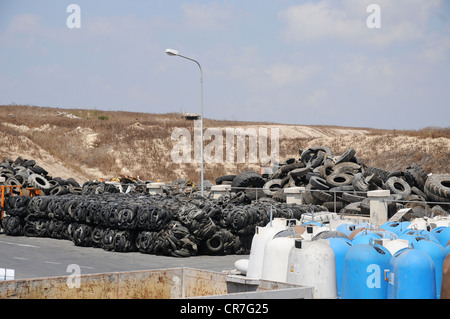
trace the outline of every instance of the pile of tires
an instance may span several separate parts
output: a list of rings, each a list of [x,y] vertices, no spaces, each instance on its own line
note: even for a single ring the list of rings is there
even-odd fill
[[[47,170],[37,164],[35,160],[27,160],[19,156],[15,159],[17,160],[5,159],[0,163],[0,177],[5,177],[4,185],[22,186],[22,191],[26,196],[28,191],[27,188],[34,188],[40,190],[46,195],[81,194],[81,188],[78,182],[74,178],[63,179],[59,177],[54,177],[50,176]],[[19,194],[19,190],[17,187],[12,189],[13,194]],[[9,192],[12,190],[8,189],[6,190]]]
[[[324,211],[324,207],[309,205],[290,205],[266,198],[248,203],[245,197],[233,195],[214,199],[181,195],[157,195],[130,193],[106,192],[86,195],[70,194],[55,196],[15,196],[7,198],[5,207],[6,213],[2,223],[6,234],[12,236],[45,237],[72,241],[76,246],[101,248],[108,251],[123,252],[137,251],[142,253],[182,257],[198,255],[248,254],[256,226],[265,226],[269,221],[270,216],[300,219],[302,214],[318,211]]]
[[[253,189],[253,193],[260,197],[268,197],[280,202],[286,202],[285,188],[298,186],[305,187],[303,203],[313,205],[321,205],[337,213],[369,215],[369,202],[366,192],[374,190],[389,190],[391,194],[391,200],[388,205],[388,216],[393,215],[399,208],[408,207],[413,209],[416,216],[420,217],[432,215],[437,211],[441,212],[450,209],[446,203],[450,202],[450,174],[430,175],[416,162],[400,171],[389,171],[379,168],[366,166],[361,159],[356,157],[356,152],[352,147],[339,155],[335,155],[330,147],[324,146],[316,146],[300,151],[300,158],[291,158],[274,166],[274,174],[269,178],[265,178],[253,171],[246,171],[235,176],[229,175],[217,178],[216,182],[225,180],[230,181],[233,191],[241,191],[248,196],[249,190]],[[438,208],[433,211],[433,207],[442,203]],[[255,190],[260,187],[263,192]]]

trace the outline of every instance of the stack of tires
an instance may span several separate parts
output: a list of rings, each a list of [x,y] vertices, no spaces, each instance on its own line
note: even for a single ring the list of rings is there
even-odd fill
[[[142,253],[182,257],[203,255],[248,254],[256,226],[265,226],[269,221],[270,216],[299,219],[303,213],[323,210],[323,208],[310,205],[288,205],[269,198],[261,198],[248,204],[246,196],[226,196],[214,200],[206,198],[181,195],[156,195],[133,193],[104,193],[86,195],[68,194],[60,196],[16,196],[8,198],[3,227],[7,235],[16,236],[43,237],[70,240],[77,246],[101,248],[108,251],[123,252],[138,251]]]
[[[21,186],[23,195],[27,195],[27,188],[34,188],[42,191],[46,195],[80,194],[81,192],[81,188],[78,182],[74,178],[65,179],[50,176],[47,170],[37,164],[35,160],[29,160],[19,157],[15,160],[5,159],[0,163],[0,176],[5,178],[4,186],[5,185]],[[19,194],[18,188],[13,188],[13,194]],[[11,190],[7,189],[8,193]]]
[[[342,212],[346,214],[369,214],[369,201],[366,196],[368,191],[384,189],[391,192],[391,200],[388,205],[388,213],[391,217],[399,208],[406,207],[413,209],[410,218],[428,216],[432,215],[436,212],[446,214],[445,209],[450,209],[445,203],[450,201],[450,174],[429,175],[417,162],[400,171],[389,171],[375,167],[366,166],[361,159],[356,157],[356,152],[352,147],[336,157],[330,147],[324,146],[316,146],[301,151],[300,159],[290,158],[274,167],[274,173],[269,179],[265,179],[255,171],[246,171],[235,176],[231,175],[223,176],[216,179],[216,183],[226,181],[232,184],[232,192],[242,191],[250,200],[255,198],[249,195],[250,190],[259,197],[268,197],[280,202],[286,202],[285,188],[301,186],[306,188],[303,198],[305,204],[325,206],[329,211]],[[262,192],[254,189],[262,187]]]

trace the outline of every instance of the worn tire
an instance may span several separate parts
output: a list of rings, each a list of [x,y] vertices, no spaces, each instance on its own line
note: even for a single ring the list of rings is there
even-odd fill
[[[411,188],[409,184],[403,179],[399,177],[392,176],[386,180],[385,185],[386,187],[391,193],[400,195],[402,198],[410,195],[411,193]]]
[[[356,151],[352,148],[350,148],[346,151],[340,156],[336,159],[336,164],[338,164],[344,162],[350,162],[354,157],[356,153]]]
[[[282,188],[281,184],[282,180],[280,179],[272,179],[265,183],[263,187],[263,190],[266,195],[272,197],[278,190]]]
[[[48,180],[44,177],[38,174],[31,174],[28,178],[28,182],[32,187],[43,190],[47,190],[51,188],[51,185]]]
[[[353,176],[345,173],[333,173],[327,177],[327,182],[329,186],[335,187],[347,185],[351,185],[354,178]]]
[[[440,198],[446,199],[446,200],[450,201],[450,174],[438,174],[434,175],[434,174],[427,178],[425,185],[425,189],[430,193]]]
[[[312,177],[311,177],[309,181],[313,189],[324,190],[329,190],[329,186],[327,184],[327,180],[324,179],[320,177],[314,176]]]
[[[232,192],[236,192],[244,190],[246,188],[261,188],[264,186],[265,182],[264,178],[261,175],[254,171],[249,170],[244,172],[243,172],[236,176],[233,180],[231,185],[232,191]]]

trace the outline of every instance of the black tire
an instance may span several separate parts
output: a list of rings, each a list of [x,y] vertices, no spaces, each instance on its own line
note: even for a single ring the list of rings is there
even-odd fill
[[[287,164],[280,167],[277,171],[272,177],[272,178],[276,179],[283,178],[291,171],[295,169],[302,168],[306,167],[305,166],[304,162],[298,161],[291,164]]]
[[[377,178],[381,180],[382,182],[386,181],[390,173],[389,171],[374,167],[367,167],[364,173],[364,176],[374,175],[375,179]]]
[[[36,163],[36,161],[34,160],[27,160],[23,161],[20,165],[24,167],[33,167]]]
[[[222,238],[219,233],[215,234],[210,238],[206,240],[206,246],[208,250],[211,254],[218,254],[222,252],[224,245],[223,238]]]
[[[422,191],[418,188],[414,186],[412,187],[411,188],[411,194],[414,194],[419,196],[425,199],[426,202],[427,198],[427,195]]]
[[[362,174],[363,173],[357,173],[356,175],[355,173],[354,179],[352,183],[352,185],[355,190],[355,191],[366,192],[369,190],[369,185],[364,178]]]
[[[333,173],[327,177],[327,182],[329,186],[335,187],[347,185],[351,185],[354,178],[353,176],[348,174],[342,173]]]
[[[223,183],[221,182],[227,181],[232,182],[236,176],[237,175],[226,175],[218,177],[215,179],[216,185],[220,185]]]
[[[68,185],[72,185],[74,187],[80,187],[80,184],[74,179],[72,178],[70,178],[65,181]]]
[[[334,198],[332,194],[325,192],[322,190],[317,190],[311,189],[311,193],[314,198],[321,203],[333,201]]]
[[[436,198],[441,198],[447,201],[450,201],[450,174],[434,174],[430,176],[429,176],[426,181],[425,188],[429,193],[433,194]]]
[[[320,177],[315,176],[311,177],[309,181],[313,189],[324,190],[329,190],[329,186],[327,185],[327,181]]]
[[[264,184],[263,189],[264,192],[267,196],[272,197],[276,192],[277,191],[282,188],[281,183],[282,180],[280,179],[273,179],[271,180],[270,180]]]
[[[352,162],[343,162],[341,163],[335,164],[333,167],[333,173],[347,173],[351,175],[353,175],[361,171],[361,167],[359,164]]]
[[[321,166],[320,165],[319,172],[320,176],[325,179],[330,175],[331,175],[333,171],[333,167],[335,166],[334,162],[329,162],[325,164]]]
[[[411,193],[411,188],[409,184],[403,179],[402,178],[393,176],[393,177],[388,178],[385,183],[386,188],[391,192],[391,193],[400,195],[402,198],[410,195]]]
[[[34,173],[44,175],[44,176],[48,175],[48,172],[43,168],[38,165],[34,165],[34,166],[30,168]]]
[[[313,156],[317,154],[319,151],[324,152],[325,157],[332,157],[333,155],[332,149],[326,146],[317,146],[315,147],[311,147],[302,151],[300,160],[306,165],[309,163]]]
[[[342,155],[337,158],[336,163],[337,164],[344,162],[350,162],[354,157],[356,153],[356,152],[353,148],[349,148],[349,149],[342,154]]]
[[[231,190],[232,192],[236,192],[241,191],[247,188],[261,188],[264,186],[265,182],[264,178],[261,175],[254,171],[249,170],[244,172],[243,172],[238,175],[234,178],[232,183],[231,185],[232,189]]]
[[[324,160],[325,160],[326,156],[325,152],[319,150],[316,154],[312,156],[307,165],[308,166],[312,168],[314,168],[318,167],[323,164]]]
[[[425,170],[417,163],[414,163],[406,169],[412,176],[414,180],[415,184],[415,186],[421,190],[423,190],[428,176]]]
[[[345,204],[341,201],[336,201],[336,203],[335,203],[332,201],[328,202],[326,202],[322,203],[322,207],[323,206],[330,212],[334,212],[338,213],[343,209],[344,205]],[[336,205],[336,210],[335,208]]]
[[[360,202],[365,199],[365,197],[357,195],[358,194],[354,194],[346,192],[342,194],[342,200],[349,203]]]
[[[28,182],[32,187],[43,190],[47,190],[51,188],[51,185],[48,180],[44,177],[40,175],[36,174],[31,174],[28,178]]]
[[[290,171],[289,174],[292,178],[297,179],[299,179],[304,176],[309,172],[309,168],[305,167],[303,168],[297,168]]]

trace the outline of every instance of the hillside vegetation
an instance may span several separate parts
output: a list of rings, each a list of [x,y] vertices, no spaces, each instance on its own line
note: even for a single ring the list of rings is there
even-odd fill
[[[0,159],[21,157],[35,160],[52,175],[64,178],[72,177],[81,182],[98,179],[109,179],[118,175],[138,177],[142,180],[155,180],[172,181],[180,178],[189,179],[198,182],[200,174],[200,163],[175,163],[171,157],[171,152],[178,141],[171,138],[176,127],[186,129],[194,136],[193,121],[186,120],[177,113],[158,114],[76,109],[67,109],[14,105],[2,105],[0,109]],[[204,128],[245,128],[278,128],[280,161],[299,156],[299,150],[314,146],[322,145],[329,146],[337,156],[351,147],[356,150],[356,156],[367,165],[382,168],[390,171],[401,170],[413,163],[418,163],[429,173],[450,173],[450,128],[425,128],[417,131],[383,130],[363,128],[324,126],[287,125],[271,123],[224,121],[204,119]],[[205,179],[213,181],[219,176],[238,173],[247,169],[253,169],[259,171],[260,163],[230,163],[221,161],[205,164]],[[192,138],[191,145],[193,151],[194,143]],[[211,142],[205,140],[205,145]]]

